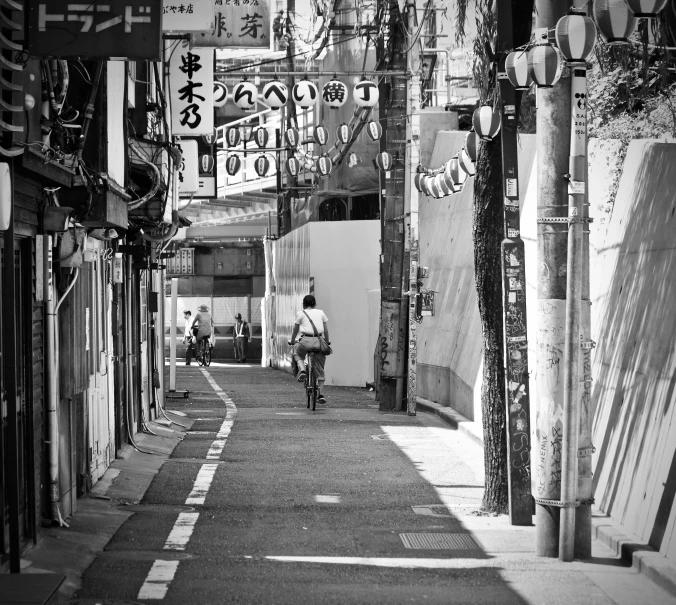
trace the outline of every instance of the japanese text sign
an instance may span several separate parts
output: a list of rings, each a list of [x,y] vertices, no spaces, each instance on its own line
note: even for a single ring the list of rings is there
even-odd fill
[[[174,50],[170,60],[169,74],[172,127],[173,135],[189,135],[212,134],[214,127],[213,85],[213,49],[191,49],[186,42],[181,42]]]
[[[157,61],[161,59],[161,6],[154,0],[108,0],[104,3],[95,2],[73,3],[66,0],[49,0],[49,2],[29,2],[28,25],[28,52],[31,57],[75,57],[148,60]]]
[[[199,169],[198,164],[198,144],[196,140],[182,140],[178,143],[178,147],[182,154],[182,160],[178,170],[179,192],[180,195],[187,195],[196,193],[199,187],[198,182]]]
[[[206,31],[212,31],[214,27],[215,6],[213,0],[193,0],[189,1],[181,0],[163,0],[163,18],[162,27],[163,31],[191,32]]]
[[[202,47],[236,49],[247,48],[267,49],[271,48],[271,41],[270,0],[215,0],[215,27],[211,33],[197,33],[192,36],[192,42],[194,46]]]

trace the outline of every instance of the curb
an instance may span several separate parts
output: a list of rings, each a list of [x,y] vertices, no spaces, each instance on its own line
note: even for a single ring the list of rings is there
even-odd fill
[[[483,442],[482,427],[463,416],[451,408],[423,398],[417,397],[416,400],[418,407],[424,411],[438,415],[442,419],[455,429],[463,433],[483,448]]]

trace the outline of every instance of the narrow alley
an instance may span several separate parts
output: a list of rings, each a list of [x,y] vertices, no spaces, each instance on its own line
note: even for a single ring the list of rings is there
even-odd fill
[[[231,603],[258,604],[494,603],[499,604],[675,604],[675,600],[596,541],[591,562],[564,563],[534,556],[534,529],[510,526],[506,517],[479,516],[483,485],[483,453],[478,444],[432,415],[380,414],[371,393],[362,388],[326,387],[328,405],[313,412],[305,408],[302,387],[287,373],[252,366],[215,363],[210,368],[178,366],[176,388],[189,390],[189,397],[167,400],[168,417],[175,421],[170,431],[156,423],[140,448],[169,453],[168,459],[134,452],[146,464],[118,458],[69,528],[55,528],[27,558],[31,566],[69,574],[61,593],[71,605],[156,602],[199,605]],[[62,550],[80,550],[83,577],[78,577],[76,557]],[[107,544],[101,534],[118,523]]]

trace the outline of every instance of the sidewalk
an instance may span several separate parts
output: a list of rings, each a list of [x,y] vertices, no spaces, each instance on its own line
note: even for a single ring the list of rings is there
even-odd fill
[[[638,571],[644,574],[654,582],[672,595],[676,597],[676,566],[653,548],[636,537],[628,535],[621,525],[597,509],[592,512],[592,537],[611,549],[611,550]],[[417,410],[437,415],[446,423],[453,428],[462,432],[479,445],[483,443],[482,427],[476,422],[471,421],[449,407],[421,398],[417,398]]]
[[[596,519],[593,561],[565,563],[534,557],[535,527],[511,527],[506,516],[488,516],[479,511],[483,490],[483,452],[476,440],[422,409],[434,409],[421,402],[417,417],[380,412],[371,392],[356,388],[327,387],[328,406],[313,413],[303,406],[301,386],[288,374],[263,368],[214,364],[205,372],[194,366],[178,368],[179,385],[192,391],[187,399],[168,399],[169,418],[185,426],[150,424],[155,435],[137,435],[138,447],[160,453],[152,456],[127,447],[95,487],[92,496],[78,500],[78,513],[68,521],[70,528],[52,528],[23,561],[24,573],[63,573],[67,579],[60,589],[61,603],[78,604],[139,602],[139,589],[154,559],[172,559],[179,570],[162,602],[176,605],[232,602],[281,605],[310,603],[393,604],[404,602],[599,605],[673,605],[676,601],[639,573],[656,567],[649,555],[634,556],[636,570],[626,566],[600,538],[615,531],[606,519]],[[233,424],[217,458],[214,480],[204,504],[191,507],[200,517],[183,553],[163,554],[162,546],[189,493],[198,469],[225,426],[224,418]]]

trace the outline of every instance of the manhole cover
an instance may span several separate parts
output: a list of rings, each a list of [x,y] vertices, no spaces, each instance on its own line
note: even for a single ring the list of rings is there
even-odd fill
[[[389,436],[385,434],[379,434],[375,435],[371,435],[371,438],[377,441],[385,441],[389,440]]]
[[[467,534],[433,533],[406,533],[399,535],[405,547],[411,549],[423,549],[427,550],[436,549],[479,549],[480,547],[471,535]]]

